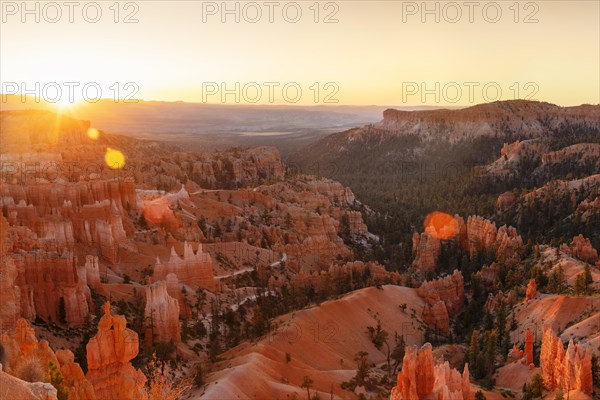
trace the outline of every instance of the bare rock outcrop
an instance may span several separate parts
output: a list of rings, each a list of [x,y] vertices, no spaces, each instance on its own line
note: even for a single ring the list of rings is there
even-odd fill
[[[57,390],[49,383],[36,382],[32,383],[19,379],[3,371],[3,367],[0,363],[0,398],[4,399],[27,400],[57,400]]]
[[[21,293],[19,287],[15,286],[15,282],[18,273],[13,259],[4,255],[4,252],[2,257],[0,260],[0,304],[2,305],[0,308],[0,325],[3,331],[13,329],[17,320],[21,315]]]
[[[458,399],[469,400],[473,398],[470,387],[468,365],[466,364],[462,375],[456,370],[450,367],[448,361],[442,361],[434,362],[431,344],[426,343],[419,349],[415,346],[406,348],[406,352],[403,361],[402,369],[397,378],[397,384],[392,390],[389,400],[417,400],[425,398],[433,398],[445,400],[453,400]]]
[[[530,279],[527,286],[526,291],[526,301],[530,301],[534,299],[537,295],[537,287],[535,279]]]
[[[446,334],[450,332],[450,325],[449,321],[450,317],[459,313],[462,308],[464,301],[464,280],[460,271],[455,270],[452,275],[431,281],[424,282],[417,290],[419,296],[426,300],[426,304],[423,313],[423,319],[432,327],[441,332]]]
[[[533,363],[533,352],[534,340],[533,333],[529,328],[526,332],[526,335],[524,349],[524,355],[527,365],[529,365]]]
[[[180,342],[181,338],[179,321],[180,309],[178,300],[170,296],[167,289],[167,283],[164,281],[158,281],[145,288],[146,303],[145,308],[145,317],[148,324],[146,331],[146,337],[150,345],[156,342]]]
[[[425,233],[415,233],[413,236],[413,254],[415,254],[415,258],[412,265],[419,271],[434,271],[441,251],[441,245],[440,240]]]
[[[80,365],[74,362],[74,354],[69,350],[60,349],[56,351],[56,356],[60,365],[60,369],[64,379],[64,383],[69,389],[69,400],[96,400],[97,398],[92,385],[86,378]]]
[[[199,244],[196,252],[193,251],[192,245],[186,242],[184,245],[184,252],[183,257],[180,257],[172,246],[170,258],[164,263],[157,257],[156,263],[154,267],[153,281],[166,280],[167,275],[172,274],[176,275],[180,283],[187,285],[194,289],[203,288],[212,291],[217,290],[217,284],[215,281],[212,266],[212,259],[210,254],[202,252],[202,244]]]
[[[19,273],[15,282],[21,291],[22,315],[29,317],[37,315],[47,321],[68,323],[73,326],[82,326],[88,314],[91,301],[90,293],[85,283],[80,280],[77,264],[77,258],[70,251],[64,251],[62,254],[38,250],[31,252],[21,252],[13,255],[17,269]],[[34,299],[31,305],[30,299]],[[64,310],[64,316],[60,315]]]
[[[514,227],[503,226],[498,229],[493,222],[478,216],[469,216],[466,221],[460,216],[454,216],[456,234],[442,239],[457,240],[462,249],[473,255],[480,253],[490,253],[495,254],[497,260],[509,264],[515,264],[519,262],[521,249],[523,248],[523,240]],[[439,239],[429,233],[427,228],[425,233],[414,233],[413,238],[413,253],[415,257],[412,266],[422,272],[435,270],[441,251],[441,243]]]
[[[124,316],[118,315],[113,316],[110,312],[110,303],[105,303],[105,313],[100,320],[98,326],[98,333],[88,343],[86,347],[87,353],[88,370],[86,377],[91,383],[98,399],[106,399],[138,400],[144,397],[144,386],[146,379],[143,373],[132,366],[129,361],[137,356],[139,349],[139,341],[137,333],[126,328],[126,321]]]
[[[574,236],[570,244],[564,244],[560,246],[560,250],[561,250],[580,260],[591,264],[595,264],[598,260],[598,253],[596,249],[592,247],[590,240],[581,235]]]
[[[2,334],[1,342],[7,354],[4,370],[10,374],[21,378],[19,375],[26,370],[27,363],[34,363],[38,365],[42,372],[46,372],[50,361],[58,365],[56,357],[46,340],[38,340],[34,330],[26,319],[19,319],[16,323],[13,333],[6,332]]]
[[[593,390],[592,373],[592,354],[590,348],[584,349],[580,344],[574,344],[573,340],[570,340],[566,351],[561,339],[557,337],[551,329],[546,328],[543,333],[540,357],[540,365],[545,386],[550,390],[561,388],[566,391],[575,390],[579,390],[591,396]]]

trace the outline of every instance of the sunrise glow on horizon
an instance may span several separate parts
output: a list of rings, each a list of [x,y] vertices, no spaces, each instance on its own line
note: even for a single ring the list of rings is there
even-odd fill
[[[283,2],[271,9],[261,3],[231,2],[228,10],[221,9],[221,2],[191,2],[141,1],[143,2],[101,3],[100,12],[84,3],[72,10],[73,23],[69,22],[69,9],[45,9],[42,2],[36,14],[34,2],[29,3],[33,14],[27,14],[19,2],[2,2],[1,68],[2,93],[18,93],[35,90],[51,98],[57,89],[46,85],[57,82],[65,97],[71,84],[74,102],[85,97],[193,102],[214,104],[343,105],[393,105],[466,106],[489,101],[523,98],[567,105],[599,102],[599,3],[594,1],[504,2],[483,2],[471,9],[461,3],[427,2],[429,9],[421,9],[421,2],[361,1],[323,2]]]

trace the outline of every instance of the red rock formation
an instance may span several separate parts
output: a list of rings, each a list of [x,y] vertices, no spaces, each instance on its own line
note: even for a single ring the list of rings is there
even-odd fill
[[[595,264],[598,260],[598,254],[597,250],[592,247],[590,240],[586,238],[581,234],[572,238],[574,239],[572,241],[569,245],[564,244],[560,246],[560,250],[561,250],[583,261],[591,264]]]
[[[551,329],[546,327],[543,334],[540,357],[540,365],[545,386],[550,390],[561,388],[566,391],[575,390],[579,390],[589,395],[592,394],[593,385],[592,378],[591,352],[590,348],[583,349],[579,344],[574,344],[572,340],[570,341],[566,351],[560,338],[556,336]]]
[[[488,297],[484,306],[486,311],[492,314],[494,313],[498,306],[502,305],[507,306],[505,305],[511,306],[514,302],[516,297],[515,292],[511,290],[511,291],[506,294],[499,290],[495,296],[491,293],[489,293]]]
[[[530,279],[527,286],[526,293],[526,301],[530,301],[534,299],[537,295],[537,288],[535,279]]]
[[[478,216],[469,216],[466,223],[461,217],[455,216],[457,236],[455,236],[461,247],[472,255],[483,252],[490,252],[496,254],[497,260],[510,264],[518,263],[520,259],[520,252],[523,246],[523,240],[518,234],[515,228],[503,226],[497,229],[494,223]],[[426,232],[421,234],[415,233],[413,237],[413,252],[416,256],[412,266],[420,271],[434,271],[441,251],[440,241]]]
[[[59,322],[59,308],[62,299],[64,303],[66,323],[75,326],[82,326],[89,312],[88,304],[91,304],[91,298],[86,285],[79,278],[77,263],[77,258],[70,252],[66,251],[61,254],[39,250],[35,252],[23,252],[13,255],[19,274],[16,280],[16,284],[21,290],[22,306],[26,304],[31,307],[27,299],[33,299],[33,310],[24,309],[22,314],[27,316],[36,315],[48,321]]]
[[[402,369],[397,378],[397,384],[392,390],[389,400],[417,400],[425,398],[432,398],[446,400],[454,400],[458,399],[469,400],[473,398],[470,387],[468,365],[467,363],[462,375],[450,367],[447,361],[434,364],[431,344],[427,343],[418,350],[416,346],[407,347],[403,362]]]
[[[212,268],[212,259],[210,254],[202,252],[202,244],[199,244],[196,252],[193,251],[192,244],[184,243],[184,256],[180,258],[172,246],[170,259],[164,265],[158,257],[154,268],[153,281],[165,280],[168,274],[175,274],[181,283],[189,286],[195,290],[198,288],[203,288],[214,292],[217,288]]]
[[[21,297],[20,288],[15,285],[15,281],[18,273],[13,259],[4,255],[7,254],[3,252],[0,262],[0,324],[2,331],[13,329],[14,326],[17,320],[21,315]]]
[[[494,249],[497,235],[498,232],[496,226],[491,222],[479,216],[470,216],[467,218],[466,227],[468,236],[466,243],[463,243],[463,248],[472,254],[490,249]]]
[[[164,281],[159,281],[145,288],[146,303],[145,308],[145,317],[148,324],[146,331],[146,337],[149,345],[158,342],[180,342],[181,340],[179,320],[180,308],[177,300],[168,295],[167,288],[167,283]]]
[[[413,254],[415,254],[415,258],[413,262],[413,267],[422,272],[429,271],[434,271],[441,251],[441,247],[440,240],[425,233],[420,234],[416,233],[413,236]]]
[[[504,212],[511,208],[515,203],[515,197],[514,193],[510,192],[501,193],[498,197],[496,206],[496,210],[500,212]]]
[[[87,255],[85,265],[80,270],[80,277],[83,282],[90,288],[100,292],[101,282],[99,268],[99,260],[97,256]]]
[[[526,361],[527,365],[529,365],[533,363],[533,350],[534,340],[533,333],[529,328],[526,332],[526,336],[524,350],[524,354]]]
[[[38,241],[54,243],[55,251],[61,252],[65,247],[69,248],[77,243],[99,248],[102,256],[112,263],[116,262],[118,243],[124,242],[133,231],[133,224],[124,216],[129,212],[137,211],[137,202],[134,182],[126,180],[99,180],[73,183],[62,181],[58,184],[45,181],[29,185],[6,183],[0,188],[0,197],[8,215],[8,220],[11,226],[26,226],[35,234]]]
[[[63,384],[69,388],[69,400],[95,400],[97,399],[92,385],[86,378],[79,364],[74,362],[74,354],[69,350],[60,349],[55,352],[59,363],[61,372],[64,378]]]
[[[362,215],[359,211],[348,211],[343,214],[347,216],[348,222],[349,233],[352,235],[357,236],[365,235],[368,231],[367,227],[363,220]]]
[[[494,262],[490,266],[486,266],[484,265],[479,272],[479,273],[481,277],[484,282],[490,285],[494,285],[496,281],[498,271],[497,266]]]
[[[130,364],[130,360],[137,356],[139,349],[138,335],[134,331],[127,329],[125,317],[119,315],[113,316],[110,312],[110,303],[105,304],[105,313],[99,321],[97,335],[90,339],[86,347],[87,353],[88,371],[86,377],[92,384],[97,397],[103,399],[138,400],[143,398],[146,378],[142,372],[136,369]]]
[[[5,368],[7,372],[18,377],[19,372],[27,368],[28,363],[34,362],[37,363],[42,371],[46,372],[48,368],[49,362],[53,362],[56,366],[60,368],[64,378],[64,385],[69,389],[69,400],[97,400],[91,383],[85,377],[79,365],[74,362],[74,356],[72,352],[68,350],[58,350],[55,354],[49,346],[48,342],[44,340],[38,341],[35,334],[35,330],[29,325],[29,322],[23,319],[19,319],[16,324],[13,334],[3,333],[1,340],[2,345],[5,349],[7,354]]]
[[[38,341],[34,330],[27,320],[19,319],[16,323],[14,331],[11,335],[7,332],[2,335],[1,342],[7,353],[7,361],[4,367],[6,372],[17,377],[22,365],[31,360],[35,360],[44,372],[47,370],[48,364],[51,361],[58,365],[56,357],[46,340]]]
[[[453,316],[459,313],[462,308],[464,301],[464,280],[462,274],[456,269],[453,274],[449,276],[431,281],[424,282],[417,290],[418,295],[426,300],[426,305],[423,312],[423,319],[431,326],[439,330],[443,333],[449,333],[450,329],[449,324],[449,316]]]
[[[457,270],[454,270],[453,274],[445,277],[430,281],[425,282],[417,289],[417,293],[427,301],[430,302],[434,302],[439,300],[443,301],[446,305],[450,314],[455,315],[459,313],[462,308],[464,301],[464,280],[461,272]]]
[[[434,332],[438,333],[448,334],[450,331],[450,323],[448,313],[446,306],[444,302],[440,300],[431,304],[427,302],[424,307],[422,317],[425,322],[434,329]]]

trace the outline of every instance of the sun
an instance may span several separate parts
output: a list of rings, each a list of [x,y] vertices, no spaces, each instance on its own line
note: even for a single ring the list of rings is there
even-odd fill
[[[75,99],[71,99],[70,100],[68,96],[63,96],[51,104],[55,107],[58,112],[64,112],[69,110],[79,103],[79,100]]]

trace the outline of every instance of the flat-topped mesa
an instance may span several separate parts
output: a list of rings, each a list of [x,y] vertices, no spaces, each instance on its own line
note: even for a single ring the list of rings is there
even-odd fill
[[[184,252],[183,257],[179,257],[172,246],[169,261],[163,262],[157,257],[152,280],[155,282],[161,280],[166,280],[167,275],[174,274],[178,279],[180,283],[188,286],[195,290],[198,288],[203,288],[214,292],[218,289],[215,281],[212,266],[212,259],[209,253],[204,253],[202,249],[202,244],[199,244],[196,252],[193,251],[192,245],[184,242]]]
[[[100,320],[98,326],[98,332],[86,345],[88,369],[86,377],[91,383],[98,399],[140,400],[144,398],[144,387],[146,379],[143,373],[132,366],[129,361],[137,356],[139,349],[139,342],[137,333],[127,328],[125,317],[120,315],[113,316],[110,312],[110,302],[104,305],[105,313]]]
[[[597,250],[592,247],[590,240],[581,235],[574,236],[570,244],[562,244],[559,249],[580,260],[594,265],[599,259]]]
[[[157,342],[181,342],[179,319],[180,311],[180,307],[177,299],[173,298],[168,294],[166,281],[159,281],[145,288],[146,303],[145,308],[145,317],[148,325],[146,329],[146,341],[151,345]]]
[[[579,344],[575,344],[571,338],[566,351],[560,338],[556,336],[550,328],[546,327],[543,333],[540,356],[540,365],[545,387],[549,390],[555,390],[560,388],[565,391],[579,390],[591,396],[593,390],[592,371],[592,355],[590,347],[584,348]]]
[[[371,127],[388,132],[396,132],[400,134],[420,134],[431,139],[438,137],[445,137],[452,140],[468,137],[495,136],[509,130],[517,133],[523,137],[539,137],[562,125],[579,125],[584,123],[594,127],[600,127],[600,107],[596,106],[585,105],[574,107],[561,107],[547,103],[524,100],[513,100],[481,104],[462,109],[454,110],[443,109],[439,110],[404,111],[388,109],[383,112],[383,120]]]
[[[402,368],[397,378],[397,384],[391,391],[390,400],[417,400],[425,398],[434,398],[442,400],[472,400],[473,396],[470,388],[468,364],[466,364],[462,375],[456,370],[450,367],[447,361],[434,362],[431,344],[426,343],[419,349],[415,346],[407,347],[403,361]]]

